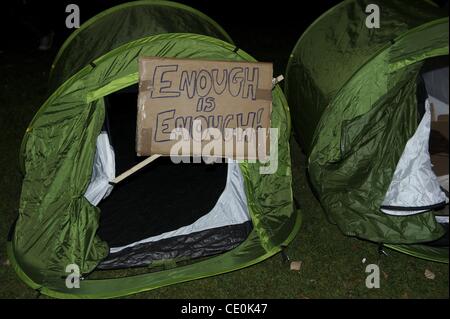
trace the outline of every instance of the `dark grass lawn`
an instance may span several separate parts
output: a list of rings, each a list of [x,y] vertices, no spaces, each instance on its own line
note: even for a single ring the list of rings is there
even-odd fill
[[[289,258],[303,262],[300,272],[289,271],[289,263],[284,262],[280,254],[249,268],[218,276],[175,285],[131,296],[131,298],[449,298],[449,277],[448,265],[432,263],[390,251],[388,256],[379,256],[376,245],[351,238],[344,237],[335,226],[328,223],[322,209],[309,188],[305,174],[305,158],[297,144],[292,141],[294,192],[300,203],[303,215],[303,224],[298,235],[287,250]],[[20,281],[6,261],[6,238],[10,225],[16,217],[21,185],[21,177],[18,166],[20,144],[24,131],[35,113],[44,100],[49,67],[55,51],[45,53],[33,51],[20,53],[10,52],[0,52],[0,166],[2,170],[0,186],[0,298],[35,298],[38,294]],[[277,49],[268,42],[255,57],[261,60],[275,60],[275,73],[280,73],[284,68],[290,44],[280,45]],[[365,285],[365,265],[361,261],[366,258],[366,263],[379,263],[381,270],[381,289],[368,289]],[[426,279],[424,273],[426,268],[436,274],[435,280]],[[125,275],[127,271],[122,271],[120,275]],[[252,43],[246,43],[250,48]],[[246,47],[245,50],[254,53]]]

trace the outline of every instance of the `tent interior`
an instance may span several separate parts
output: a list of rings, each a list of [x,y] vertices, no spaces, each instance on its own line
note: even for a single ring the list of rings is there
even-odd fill
[[[384,213],[392,215],[401,216],[416,214],[432,210],[438,223],[445,229],[445,235],[441,238],[428,244],[434,246],[449,247],[448,227],[449,219],[449,137],[448,119],[449,115],[449,73],[448,56],[441,56],[428,59],[424,63],[417,81],[418,120],[419,124],[415,133],[408,141],[398,164],[381,208]]]
[[[146,158],[136,156],[135,147],[138,86],[134,85],[104,97],[105,107],[105,122],[98,138],[92,177],[85,196],[90,202],[101,210],[98,234],[101,239],[106,241],[110,248],[110,254],[99,264],[98,269],[112,269],[145,266],[161,260],[180,261],[219,254],[233,249],[246,239],[252,228],[248,211],[243,178],[238,164],[229,159],[226,163],[194,163],[191,157],[191,163],[173,163],[170,157],[161,157],[121,182],[113,186],[109,182],[122,173]]]

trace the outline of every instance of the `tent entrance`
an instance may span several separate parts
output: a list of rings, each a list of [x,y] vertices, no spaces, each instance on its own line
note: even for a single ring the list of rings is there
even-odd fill
[[[445,244],[448,248],[448,230],[449,216],[448,212],[449,192],[449,168],[448,164],[449,148],[448,122],[449,110],[449,75],[448,56],[444,56],[430,59],[425,62],[418,80],[417,91],[418,113],[420,122],[415,133],[408,141],[394,173],[394,175],[381,207],[382,211],[387,214],[401,216],[416,214],[432,210],[435,214],[437,222],[441,223],[447,230],[447,235]]]
[[[97,150],[95,163],[101,162],[101,154],[110,152],[109,156],[102,157],[110,160],[94,166],[94,174],[90,185],[101,184],[108,190],[100,193],[101,198],[91,202],[99,207],[101,211],[98,236],[109,244],[110,254],[97,268],[105,269],[146,266],[160,260],[183,260],[219,254],[234,248],[246,239],[252,227],[247,208],[242,175],[238,164],[234,162],[209,164],[199,163],[174,164],[169,157],[161,157],[149,165],[112,188],[107,182],[146,158],[136,156],[135,150],[137,86],[133,86],[105,97],[105,124],[97,142]],[[95,176],[103,176],[104,183],[95,182]],[[104,172],[95,174],[96,169]]]

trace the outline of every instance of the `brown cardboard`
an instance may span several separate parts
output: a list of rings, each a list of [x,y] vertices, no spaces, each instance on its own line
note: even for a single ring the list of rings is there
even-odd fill
[[[442,114],[437,117],[433,117],[437,120],[432,120],[431,124],[430,145],[431,160],[433,167],[434,173],[438,176],[443,176],[449,174],[449,114]],[[433,114],[433,104],[431,110]]]
[[[449,174],[449,154],[447,153],[437,153],[439,154],[435,154],[431,155],[431,161],[433,166],[433,170],[437,177],[447,175]]]
[[[449,138],[449,116],[448,114],[446,115],[439,115],[437,121],[432,121],[431,124],[431,130],[435,130],[439,132],[448,140]]]
[[[203,130],[214,127],[218,129],[223,134],[226,128],[266,128],[267,133],[264,137],[264,141],[258,139],[257,144],[265,146],[266,155],[268,150],[268,128],[270,128],[270,118],[272,102],[272,63],[198,60],[151,57],[142,57],[139,61],[139,88],[137,130],[136,151],[138,156],[155,154],[170,155],[171,148],[178,141],[170,139],[170,132],[177,127],[186,128],[192,138],[194,120],[201,120]],[[210,155],[254,159],[254,156],[246,151],[235,148],[227,150],[224,145],[221,154],[212,153]],[[203,150],[191,145],[190,155],[199,156]],[[201,146],[211,142],[202,140]]]

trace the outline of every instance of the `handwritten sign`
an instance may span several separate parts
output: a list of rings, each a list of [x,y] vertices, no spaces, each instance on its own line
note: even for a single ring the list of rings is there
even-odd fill
[[[272,63],[197,60],[150,57],[144,57],[139,59],[139,89],[136,150],[139,156],[156,154],[169,155],[180,151],[176,147],[182,138],[191,137],[189,153],[195,156],[205,155],[205,148],[211,156],[239,158],[259,158],[268,151],[268,135],[270,123],[272,100]],[[249,144],[255,140],[250,138],[253,129],[258,147],[264,146],[264,153],[256,153],[248,151]],[[213,140],[224,143],[216,147],[206,147]],[[201,138],[200,148],[195,146],[196,136]],[[247,144],[242,147],[237,146],[240,142]],[[180,133],[178,138],[174,131]]]

